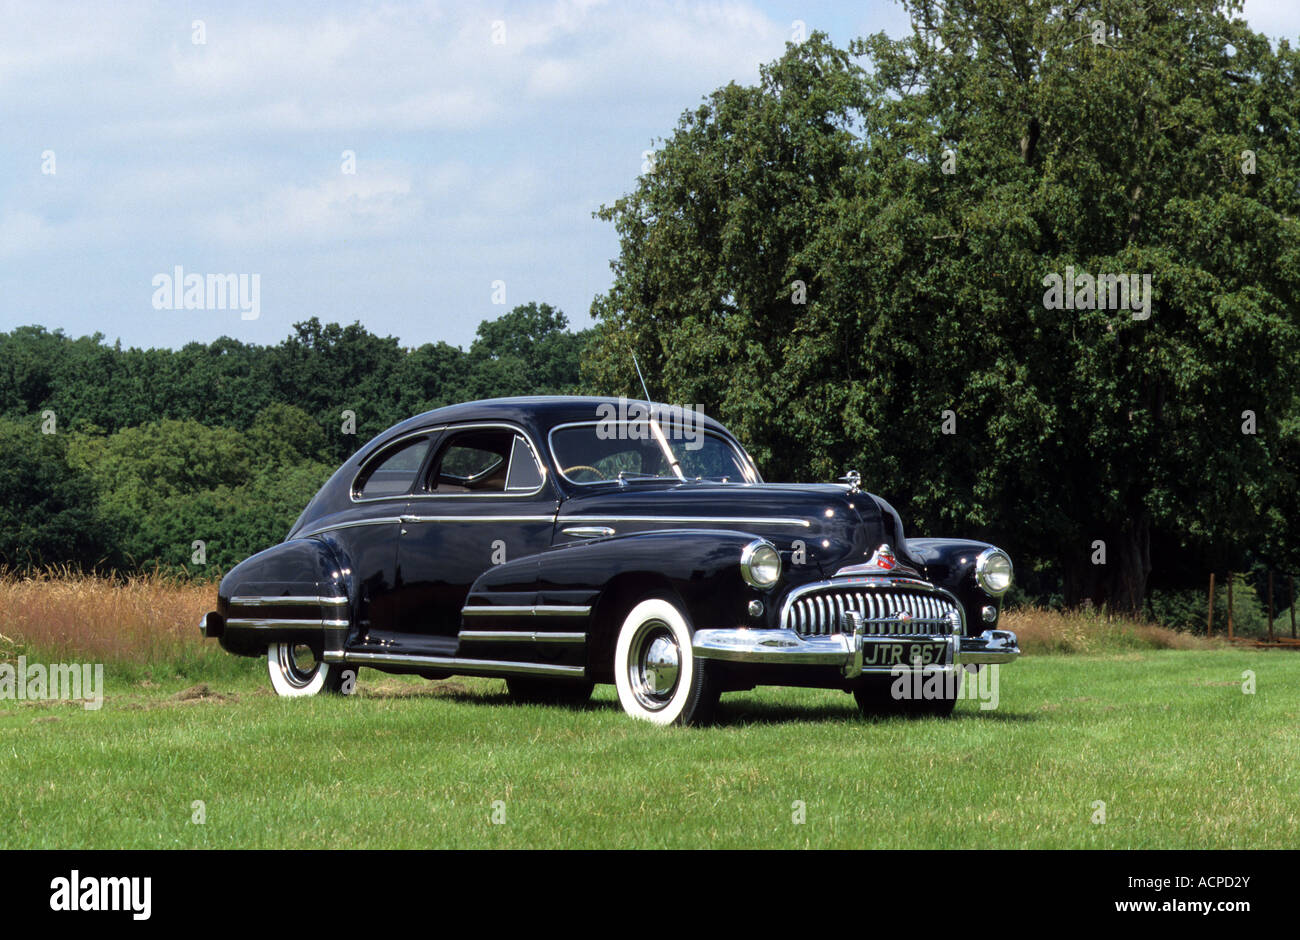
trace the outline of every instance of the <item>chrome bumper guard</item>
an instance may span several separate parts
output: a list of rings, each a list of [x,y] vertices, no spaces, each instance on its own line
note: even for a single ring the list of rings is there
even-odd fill
[[[1013,631],[992,629],[984,631],[979,637],[962,637],[960,659],[963,664],[1000,664],[1012,662],[1020,655],[1017,636]]]
[[[208,639],[219,638],[222,634],[224,625],[221,617],[214,612],[209,612],[204,614],[199,623],[199,630],[202,636]]]
[[[695,656],[704,659],[755,664],[785,664],[837,666],[846,678],[855,678],[865,673],[890,673],[895,667],[891,665],[864,666],[863,649],[870,645],[927,642],[946,643],[949,649],[944,661],[933,665],[946,672],[958,665],[1006,663],[1015,659],[1020,653],[1014,632],[998,630],[986,631],[978,637],[968,638],[949,635],[927,636],[886,636],[866,635],[860,624],[853,633],[844,632],[804,638],[789,629],[754,629],[744,628],[704,629],[696,631],[692,645]]]

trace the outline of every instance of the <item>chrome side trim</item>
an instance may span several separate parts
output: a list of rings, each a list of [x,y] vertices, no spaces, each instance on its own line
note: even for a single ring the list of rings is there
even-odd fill
[[[528,675],[564,678],[584,678],[586,673],[585,667],[519,662],[509,662],[453,657],[427,656],[410,654],[369,653],[363,652],[344,652],[342,661],[359,665],[373,665],[424,666],[466,674],[499,675]]]
[[[234,618],[226,620],[226,627],[254,629],[308,629],[319,630],[325,628],[347,627],[350,623],[346,620],[257,618]]]
[[[497,523],[520,522],[537,522],[554,523],[554,515],[489,516],[481,515],[446,516],[437,516],[413,514],[403,514],[400,518],[401,523],[434,522],[490,522]]]
[[[344,597],[332,596],[249,596],[233,596],[229,602],[230,606],[236,607],[323,605],[343,606],[348,604],[348,599]]]
[[[400,524],[401,519],[398,515],[389,517],[378,517],[370,519],[349,521],[330,524],[301,532],[294,536],[294,540],[307,538],[327,532],[336,530],[362,526],[391,524],[396,525]]]
[[[463,641],[480,642],[526,642],[568,644],[585,644],[588,636],[584,633],[572,633],[524,631],[461,631],[458,638]]]
[[[811,527],[810,520],[790,517],[748,517],[726,516],[605,516],[580,515],[558,518],[557,523],[642,522],[755,524],[760,525]]]
[[[591,606],[569,605],[502,605],[498,606],[488,605],[464,606],[461,611],[462,616],[567,616],[582,617],[590,614]]]

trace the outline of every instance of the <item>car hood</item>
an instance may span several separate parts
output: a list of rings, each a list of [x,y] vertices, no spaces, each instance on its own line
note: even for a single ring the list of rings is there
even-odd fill
[[[642,481],[620,486],[600,486],[564,500],[559,509],[558,532],[570,527],[601,525],[614,529],[617,535],[668,528],[684,528],[741,531],[768,539],[779,549],[787,566],[806,565],[826,577],[845,565],[866,563],[883,542],[892,546],[902,567],[919,568],[921,563],[908,554],[897,514],[884,500],[865,492],[850,492],[846,486],[831,484],[799,484],[663,483]]]

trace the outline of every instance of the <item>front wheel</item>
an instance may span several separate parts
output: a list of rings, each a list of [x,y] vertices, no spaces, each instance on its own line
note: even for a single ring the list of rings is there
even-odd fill
[[[329,663],[319,660],[308,645],[297,643],[282,642],[269,644],[267,660],[271,684],[278,695],[284,697],[299,697],[315,695],[322,692],[347,695],[355,692],[356,668],[339,663]]]
[[[636,604],[626,617],[619,631],[615,650],[614,677],[620,703],[626,712],[634,718],[662,725],[676,724],[687,725],[706,723],[711,717],[718,698],[718,686],[709,673],[707,664],[693,655],[691,631],[685,617],[675,604],[661,598],[651,598]]]

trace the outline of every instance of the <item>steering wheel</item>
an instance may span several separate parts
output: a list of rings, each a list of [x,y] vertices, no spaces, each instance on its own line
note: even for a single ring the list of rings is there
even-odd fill
[[[589,471],[595,474],[602,480],[608,479],[601,471],[594,467],[587,465],[575,465],[570,467],[562,468],[561,472],[564,476],[568,477],[572,471],[585,470]]]

